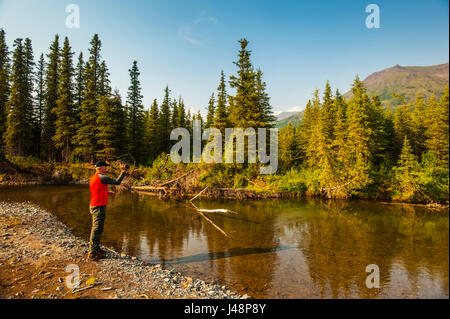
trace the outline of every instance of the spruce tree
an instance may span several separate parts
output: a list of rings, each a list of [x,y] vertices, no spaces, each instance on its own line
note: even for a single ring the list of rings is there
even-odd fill
[[[95,95],[100,96],[99,92],[101,91],[100,85],[101,65],[101,46],[102,44],[99,38],[98,34],[95,34],[90,42],[90,47],[89,52],[90,54],[88,62],[89,62],[89,68],[86,69],[89,73],[88,80],[93,81],[93,88]]]
[[[55,34],[55,38],[50,47],[50,52],[47,56],[48,60],[45,79],[44,110],[44,119],[43,123],[41,147],[42,153],[42,158],[49,160],[55,160],[57,155],[56,152],[56,148],[53,141],[53,137],[55,134],[55,130],[56,114],[52,111],[56,106],[56,102],[58,98],[59,69],[60,57],[59,36]]]
[[[126,110],[121,101],[121,98],[117,90],[111,97],[101,96],[99,102],[98,116],[96,121],[98,142],[99,146],[96,157],[103,160],[108,161],[119,159],[126,160],[128,159],[128,143],[126,125]]]
[[[35,153],[38,157],[41,156],[41,145],[42,133],[44,114],[45,108],[44,110],[45,79],[45,65],[44,54],[41,54],[39,60],[37,64],[36,79],[36,90],[35,115],[35,120],[33,138],[33,142],[35,146]]]
[[[188,109],[186,115],[186,127],[190,133],[191,135],[192,133],[192,120],[193,120],[192,118],[190,109]]]
[[[186,114],[184,102],[182,98],[180,97],[178,102],[177,115],[177,121],[178,127],[185,128],[186,128]]]
[[[330,85],[327,80],[323,96],[321,116],[323,121],[325,137],[329,144],[334,138],[334,129],[336,122],[336,110],[334,109],[335,105],[332,94]]]
[[[75,94],[74,92],[75,100],[75,108],[77,119],[78,121],[79,119],[79,114],[83,100],[83,93],[85,89],[84,69],[85,67],[83,59],[83,55],[81,51],[78,57],[78,60],[75,71]]]
[[[366,89],[357,75],[354,81],[352,89],[353,97],[350,101],[347,108],[347,135],[349,143],[349,149],[350,163],[352,163],[350,170],[352,186],[355,188],[361,188],[367,185],[370,181],[369,175],[371,152],[371,139],[372,133],[369,114],[370,108],[370,100],[366,93]]]
[[[97,138],[98,146],[96,154],[96,159],[107,161],[115,160],[115,154],[118,150],[115,149],[113,142],[116,136],[115,135],[116,131],[114,125],[114,107],[110,99],[105,96],[101,96],[99,99],[98,111],[96,121],[96,126],[97,130],[96,134]]]
[[[74,100],[74,93],[73,78],[74,74],[73,59],[73,54],[67,36],[65,38],[61,54],[61,61],[59,67],[58,100],[57,98],[56,105],[51,111],[56,115],[55,128],[55,134],[52,139],[55,144],[55,146],[61,153],[61,160],[67,163],[72,151],[72,139],[75,134],[76,122]]]
[[[83,101],[81,105],[80,114],[80,122],[77,131],[72,141],[74,145],[74,154],[83,160],[94,164],[96,158],[95,155],[98,150],[96,121],[98,109],[98,101],[93,80],[89,80],[87,83]]]
[[[390,169],[393,165],[395,161],[396,148],[396,141],[395,143],[396,138],[395,131],[394,117],[390,109],[386,107],[384,118],[384,135],[385,139],[383,144],[384,146],[384,152],[385,156],[384,159],[384,163],[388,166],[386,167]]]
[[[346,172],[348,167],[349,153],[348,140],[347,135],[348,131],[347,129],[346,106],[345,102],[343,99],[338,90],[336,90],[334,101],[334,108],[336,111],[334,134],[333,147],[335,155],[337,162],[341,164],[340,169]]]
[[[85,87],[83,94],[83,100],[79,112],[79,123],[77,131],[72,141],[74,145],[74,154],[84,160],[94,163],[99,147],[97,140],[97,134],[96,121],[99,104],[99,91],[100,87],[99,83],[100,65],[100,58],[101,42],[97,34],[95,34],[90,42],[89,57],[85,65],[84,73]]]
[[[214,122],[215,104],[215,100],[214,93],[212,93],[208,103],[206,120],[205,127],[208,128],[213,126]]]
[[[237,75],[230,76],[230,80],[229,83],[231,88],[235,89],[236,93],[234,96],[229,96],[229,102],[230,122],[235,127],[240,127],[244,128],[251,127],[257,128],[261,126],[259,120],[262,115],[258,107],[258,96],[255,87],[255,72],[251,63],[250,58],[251,51],[247,49],[248,41],[244,39],[239,40],[240,48],[237,61],[233,62],[238,68]]]
[[[385,157],[385,153],[392,141],[389,140],[386,124],[385,114],[384,109],[378,96],[374,95],[372,98],[372,103],[370,103],[369,115],[370,127],[372,134],[371,141],[371,149],[372,161],[375,167],[379,167],[383,161]]]
[[[425,122],[426,120],[425,107],[425,103],[424,98],[422,94],[418,93],[414,106],[414,109],[411,115],[412,125],[412,138],[410,141],[415,155],[420,159],[422,154],[425,150],[426,130]]]
[[[0,159],[4,154],[4,134],[6,130],[6,124],[7,114],[10,112],[7,108],[7,102],[9,97],[10,91],[9,75],[10,71],[10,66],[9,53],[6,41],[4,29],[0,29]]]
[[[440,103],[437,103],[434,95],[431,95],[426,112],[426,145],[427,149],[437,155],[438,160],[448,160],[448,86],[445,92],[441,99]]]
[[[262,71],[258,68],[256,75],[256,88],[255,86],[257,97],[257,101],[258,107],[257,109],[261,114],[259,127],[264,128],[268,128],[273,126],[273,123],[277,120],[273,114],[269,96],[266,91],[266,83],[262,79]]]
[[[311,132],[311,136],[307,150],[309,163],[311,167],[315,167],[318,172],[318,181],[323,189],[327,194],[328,198],[334,195],[334,193],[328,189],[332,188],[338,184],[338,180],[336,168],[335,158],[332,153],[331,149],[331,145],[327,139],[327,135],[324,120],[322,116],[318,116],[317,122],[312,127]]]
[[[31,123],[31,130],[29,138],[33,140],[33,136],[35,121],[35,117],[34,110],[35,112],[34,99],[34,92],[35,74],[34,69],[35,65],[33,52],[31,40],[28,38],[26,38],[24,44],[25,65],[26,89],[25,95],[27,112],[26,113],[27,118],[22,120],[28,123]],[[33,145],[28,151],[30,156],[34,150],[34,146]],[[29,143],[32,145],[32,141]]]
[[[132,156],[137,163],[140,163],[143,158],[143,141],[145,129],[144,128],[144,118],[141,89],[139,78],[140,73],[137,65],[137,61],[133,61],[133,65],[129,71],[131,84],[128,89],[127,102],[129,117],[129,125],[130,151]]]
[[[322,133],[323,126],[321,121],[319,124],[321,108],[320,103],[319,92],[316,88],[313,99],[308,111],[310,117],[305,124],[309,124],[309,127],[304,127],[305,131],[304,132],[306,141],[301,141],[304,146],[307,159],[310,166],[313,166],[317,160],[316,153],[316,142],[322,137],[316,136]],[[321,123],[321,128],[316,127]]]
[[[445,88],[444,93],[440,100],[439,106],[441,111],[441,122],[443,134],[442,153],[442,160],[444,160],[448,169],[449,163],[449,84],[447,84]]]
[[[225,133],[225,128],[229,127],[229,124],[227,108],[227,94],[226,89],[225,76],[224,71],[221,71],[220,83],[217,89],[218,93],[217,94],[217,105],[215,109],[214,122],[213,126],[219,129],[223,136]]]
[[[14,44],[13,61],[11,73],[11,85],[10,96],[6,106],[9,111],[6,126],[6,131],[4,135],[4,138],[6,146],[6,152],[11,155],[18,156],[27,156],[31,146],[31,141],[30,137],[32,132],[32,125],[28,112],[28,101],[27,96],[28,92],[27,73],[27,68],[25,51],[22,39],[15,39]]]
[[[394,114],[394,126],[396,138],[395,143],[396,156],[398,159],[405,137],[407,137],[409,142],[409,140],[413,139],[413,132],[411,114],[411,103],[398,106]]]
[[[170,111],[171,117],[170,115],[171,122],[171,126],[172,128],[176,128],[179,127],[178,120],[178,104],[175,98],[170,102],[171,108],[171,113]]]
[[[195,120],[199,120],[201,123],[201,127],[204,128],[204,121],[201,115],[200,111],[198,111],[195,116],[194,119]]]
[[[159,120],[160,134],[160,148],[161,152],[168,152],[170,148],[170,135],[171,131],[170,106],[170,95],[169,97],[170,92],[168,86],[166,86],[163,101],[161,105],[160,112]]]
[[[297,152],[296,138],[295,134],[296,128],[290,123],[285,127],[281,128],[279,131],[278,144],[279,142],[279,156],[280,168],[279,168],[281,172],[285,172],[289,170],[293,165],[295,161]]]
[[[306,150],[308,145],[311,132],[311,128],[314,121],[314,117],[312,105],[311,100],[308,100],[303,113],[303,117],[300,124],[298,133],[297,138],[298,139],[297,144],[299,147],[299,153],[302,154],[302,159],[305,159],[306,154]]]
[[[108,68],[107,68],[105,61],[102,61],[99,68],[99,88],[98,95],[100,96],[104,96],[109,98],[111,95],[111,91]]]
[[[125,107],[122,102],[121,96],[117,90],[115,90],[110,100],[113,106],[113,121],[116,132],[112,144],[115,149],[115,156],[119,159],[128,161],[130,159],[129,142],[129,138],[127,134],[127,128],[128,122],[127,115],[127,111]]]
[[[417,192],[420,191],[419,176],[420,172],[420,168],[419,164],[414,156],[412,148],[407,137],[405,137],[403,145],[401,152],[400,158],[397,165],[394,169],[396,188],[400,190],[403,199],[412,199]]]
[[[160,144],[159,139],[160,141],[159,120],[159,112],[157,102],[155,98],[147,115],[145,123],[145,137],[147,152],[146,151],[147,158],[145,159],[149,165],[154,160],[159,153],[160,149]]]

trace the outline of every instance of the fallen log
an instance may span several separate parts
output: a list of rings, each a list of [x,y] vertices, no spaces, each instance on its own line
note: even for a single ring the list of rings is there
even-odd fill
[[[207,213],[226,213],[239,214],[235,212],[227,209],[199,209],[197,208],[196,207],[197,211]]]
[[[206,187],[201,191],[197,194],[197,195],[193,197],[190,201],[192,204],[192,201],[203,193],[208,187]]]
[[[210,223],[224,235],[224,236],[229,237],[225,231],[224,231],[218,226],[210,219],[207,217],[201,212],[198,213]]]
[[[210,219],[204,215],[204,213],[221,212],[238,214],[227,209],[211,209],[213,210],[205,209],[201,209],[196,206],[192,201],[195,199],[205,191],[208,187],[206,187],[201,191],[189,201],[193,207],[197,212],[199,214],[211,224],[224,235],[224,236],[229,237],[227,233],[218,226]]]
[[[131,188],[133,190],[146,192],[145,191],[151,192],[163,190],[166,190],[166,187],[156,186],[135,186]]]
[[[162,184],[158,185],[158,187],[162,187],[177,181],[185,177],[194,171],[196,170],[194,169],[191,170],[180,176],[176,178],[169,181],[165,182]]]

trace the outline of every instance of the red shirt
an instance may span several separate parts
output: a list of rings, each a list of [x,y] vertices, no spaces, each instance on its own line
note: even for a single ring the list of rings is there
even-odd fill
[[[90,206],[106,206],[107,204],[108,196],[108,192],[107,185],[102,183],[99,176],[98,177],[98,173],[97,173],[91,177],[89,182],[90,190],[91,195]]]

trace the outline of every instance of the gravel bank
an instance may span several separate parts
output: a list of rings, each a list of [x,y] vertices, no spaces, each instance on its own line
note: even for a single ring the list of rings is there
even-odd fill
[[[151,298],[193,298],[197,299],[212,298],[246,299],[248,295],[240,296],[225,287],[184,276],[174,269],[164,269],[159,265],[148,264],[133,257],[123,255],[105,247],[108,252],[107,258],[95,262],[87,259],[88,242],[73,235],[70,230],[53,215],[31,203],[4,202],[0,200],[0,298]],[[78,289],[86,289],[74,292],[64,284],[69,273],[65,269],[70,263],[79,266],[81,284]]]

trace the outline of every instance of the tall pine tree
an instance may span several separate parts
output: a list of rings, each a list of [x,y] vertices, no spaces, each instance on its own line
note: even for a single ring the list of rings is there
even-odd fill
[[[351,166],[349,169],[351,173],[351,183],[354,188],[361,188],[367,185],[370,181],[369,175],[371,152],[371,139],[372,133],[369,113],[370,109],[370,100],[367,95],[366,89],[357,75],[354,81],[352,89],[353,97],[351,101],[349,102],[347,110],[347,133],[349,144],[349,153]]]
[[[74,103],[74,95],[73,78],[74,74],[73,61],[73,54],[67,36],[64,41],[63,48],[61,54],[61,60],[59,72],[58,97],[56,104],[52,111],[56,114],[55,129],[55,134],[52,139],[56,147],[61,153],[61,158],[64,162],[68,162],[70,156],[72,151],[72,139],[75,134],[76,124],[76,115]]]
[[[147,156],[145,160],[150,164],[156,158],[159,153],[160,149],[160,141],[159,118],[159,112],[157,102],[155,98],[148,113],[145,122],[145,134],[146,156]]]
[[[425,103],[423,95],[419,93],[417,96],[414,106],[414,109],[411,116],[412,124],[412,140],[410,141],[415,155],[419,158],[421,158],[423,152],[425,151],[426,129],[425,123],[426,119],[426,114]]]
[[[56,114],[52,111],[56,106],[56,102],[58,99],[59,70],[60,58],[59,35],[56,35],[50,47],[50,53],[47,55],[48,59],[45,80],[44,109],[44,116],[41,146],[41,157],[48,160],[55,160],[57,157],[56,148],[52,137],[55,135],[55,130]]]
[[[74,150],[74,154],[86,161],[93,163],[96,158],[96,154],[99,150],[99,146],[97,142],[97,131],[96,122],[99,103],[99,88],[100,60],[101,42],[97,34],[95,34],[90,43],[90,47],[89,51],[90,55],[88,60],[85,65],[84,76],[86,82],[82,102],[79,113],[80,121],[77,132],[73,138]]]
[[[255,72],[250,59],[251,51],[247,49],[248,43],[246,39],[239,40],[240,48],[237,61],[233,62],[238,68],[237,75],[230,76],[229,84],[236,92],[234,96],[229,96],[230,105],[229,106],[230,118],[231,124],[235,127],[245,128],[250,127],[257,128],[261,126],[259,121],[262,115],[258,103],[258,96],[255,87]]]
[[[215,100],[214,93],[212,93],[208,103],[206,120],[205,127],[208,128],[213,126],[214,122],[215,104]]]
[[[6,122],[8,111],[7,107],[7,103],[9,96],[10,91],[9,76],[10,68],[9,53],[6,41],[4,29],[0,29],[0,159],[4,154],[4,134],[6,130]]]
[[[13,61],[11,75],[11,86],[10,97],[7,103],[7,109],[9,110],[4,137],[7,153],[16,156],[25,156],[29,154],[32,145],[30,137],[32,133],[32,124],[27,103],[29,102],[28,91],[29,87],[27,69],[25,50],[22,39],[15,39],[14,45]]]
[[[214,120],[214,124],[213,126],[219,129],[224,136],[225,132],[225,128],[229,127],[229,122],[227,108],[227,95],[224,71],[221,71],[220,83],[217,89],[218,93],[217,94],[217,105],[215,109]]]
[[[83,94],[85,89],[84,68],[85,68],[82,51],[79,55],[78,60],[75,71],[75,92],[74,94],[75,98],[74,103],[75,101],[75,111],[77,119],[78,121],[79,119],[79,114],[83,100]]]
[[[125,160],[129,160],[128,148],[127,123],[125,120],[127,116],[125,107],[122,105],[121,98],[117,90],[111,97],[101,96],[99,103],[98,115],[96,123],[97,127],[97,133],[99,148],[97,152],[97,158],[108,161],[118,159]]]
[[[141,89],[139,78],[140,73],[137,65],[137,61],[133,61],[133,65],[129,71],[131,84],[128,89],[127,103],[129,114],[129,125],[130,151],[132,156],[137,163],[141,163],[143,161],[144,149],[143,141],[145,132],[144,123],[144,116]]]
[[[170,107],[170,91],[167,85],[164,92],[164,96],[162,104],[161,104],[159,120],[160,134],[160,148],[161,152],[168,152],[170,148],[170,135],[172,127],[171,128]]]
[[[44,115],[44,111],[45,77],[45,65],[44,54],[41,54],[39,60],[37,64],[36,77],[36,91],[35,112],[34,110],[35,118],[33,130],[33,143],[35,147],[34,151],[37,156],[41,156],[41,144],[43,124]]]

